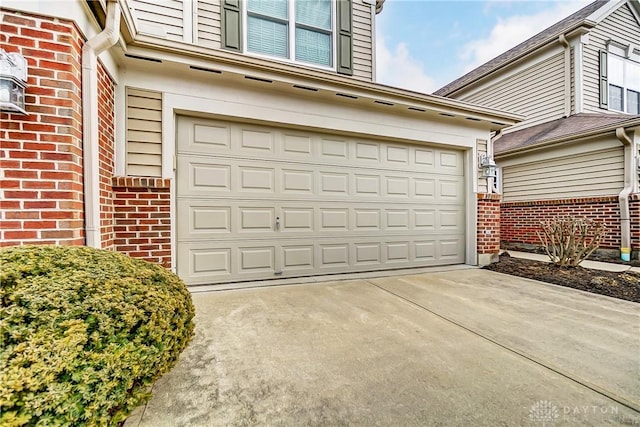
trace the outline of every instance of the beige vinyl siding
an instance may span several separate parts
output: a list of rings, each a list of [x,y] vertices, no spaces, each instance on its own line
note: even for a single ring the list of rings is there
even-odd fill
[[[371,6],[359,0],[352,1],[353,43],[353,67],[354,77],[372,82],[373,76],[373,52],[372,35]]]
[[[198,0],[197,19],[197,39],[196,43],[205,47],[217,49],[221,48],[221,9],[220,4],[221,0]]]
[[[640,26],[626,3],[605,19],[590,32],[590,37],[589,42],[584,48],[584,112],[600,113],[608,111],[600,108],[599,101],[599,50],[607,50],[607,41],[612,40],[626,45],[633,44],[636,46],[640,46]]]
[[[527,119],[518,125],[511,127],[509,131],[563,117],[564,113],[564,53],[561,52],[501,80],[494,79],[492,84],[479,91],[456,98],[465,101],[524,115]]]
[[[182,41],[184,40],[183,26],[183,0],[132,0],[131,3],[135,11],[135,16],[138,21],[141,31],[144,32],[144,26],[151,27],[161,28],[166,34],[167,39]]]
[[[127,146],[127,175],[137,176],[160,177],[162,172],[162,93],[131,88],[127,88],[126,134]]]
[[[618,194],[623,187],[623,147],[613,147],[570,156],[549,157],[545,160],[503,167],[503,200],[506,202],[536,200],[544,200],[583,197],[612,196]]]

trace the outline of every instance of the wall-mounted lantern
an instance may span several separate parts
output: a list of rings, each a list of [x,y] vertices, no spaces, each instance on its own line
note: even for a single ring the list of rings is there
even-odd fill
[[[0,110],[13,113],[26,114],[25,105],[25,93],[27,78],[27,61],[20,53],[7,53],[4,49],[0,49]]]
[[[479,165],[482,172],[482,178],[495,178],[497,174],[497,166],[493,158],[483,153],[480,157]]]

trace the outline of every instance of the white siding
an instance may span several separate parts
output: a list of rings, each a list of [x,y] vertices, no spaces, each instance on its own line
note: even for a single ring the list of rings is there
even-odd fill
[[[564,115],[564,53],[561,52],[501,80],[495,79],[483,89],[470,94],[456,97],[458,99],[524,115],[527,119],[520,124],[509,129],[510,131],[560,118]]]
[[[576,146],[576,151],[580,150],[581,154],[569,155],[551,150],[545,154],[546,159],[539,158],[535,161],[503,167],[503,200],[507,202],[585,197],[610,196],[618,194],[623,189],[623,150],[621,146],[595,150],[586,152],[583,146]]]
[[[610,39],[626,45],[633,44],[636,46],[640,46],[640,26],[626,3],[625,4],[611,14],[590,32],[590,38],[589,42],[584,49],[584,102],[585,112],[601,113],[608,111],[600,108],[599,103],[599,51],[607,49],[606,43]]]
[[[197,21],[197,39],[196,43],[202,46],[217,49],[221,48],[221,13],[220,0],[198,0]]]
[[[362,2],[361,0],[354,0],[352,8],[353,12],[353,25],[354,77],[369,81],[373,80],[373,55],[371,11],[371,6]]]
[[[181,41],[184,39],[183,28],[183,0],[132,0],[131,3],[135,11],[135,16],[138,21],[141,32],[151,32],[156,35],[157,31],[145,30],[145,27],[162,29],[166,35],[167,39]]]
[[[127,144],[127,175],[134,176],[140,176],[157,177],[161,176],[162,154],[162,93],[137,89],[127,88],[126,134]]]

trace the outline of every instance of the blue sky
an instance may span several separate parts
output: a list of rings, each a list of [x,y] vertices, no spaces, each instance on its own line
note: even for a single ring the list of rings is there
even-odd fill
[[[547,0],[543,1],[521,0],[469,0],[465,1],[429,0],[386,0],[382,13],[377,16],[376,24],[377,60],[377,82],[429,93],[523,41],[588,4],[591,0]]]

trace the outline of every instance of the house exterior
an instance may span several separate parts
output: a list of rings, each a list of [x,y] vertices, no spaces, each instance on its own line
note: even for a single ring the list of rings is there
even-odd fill
[[[501,191],[502,195],[500,229],[502,246],[506,248],[532,249],[540,244],[536,234],[540,221],[556,216],[587,217],[604,223],[608,231],[600,255],[618,257],[622,248],[632,248],[636,255],[640,247],[640,196],[638,192],[638,162],[640,142],[640,119],[638,103],[640,96],[640,6],[637,0],[623,1],[596,1],[517,46],[438,90],[435,94],[497,108],[506,109],[523,115],[525,120],[493,136],[489,147],[501,169]]]
[[[336,0],[262,2],[229,0],[8,1],[2,3],[2,49],[23,55],[29,61],[25,114],[2,112],[0,216],[2,245],[41,244],[85,245],[124,252],[174,269],[190,286],[274,278],[426,266],[485,262],[498,251],[496,200],[481,177],[476,157],[486,149],[490,134],[517,123],[521,116],[458,101],[375,84],[375,15],[382,10],[382,1]]]

